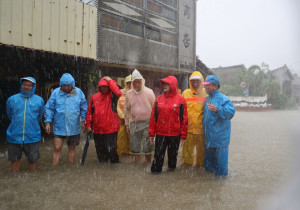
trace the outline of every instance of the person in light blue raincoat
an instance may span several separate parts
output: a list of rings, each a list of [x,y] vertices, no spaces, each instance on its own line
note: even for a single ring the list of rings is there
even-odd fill
[[[8,160],[11,161],[11,168],[13,172],[19,172],[20,168],[20,161],[23,150],[29,163],[29,170],[32,171],[36,169],[37,165],[37,161],[40,157],[39,150],[39,143],[41,139],[41,131],[39,123],[42,119],[44,108],[44,101],[41,97],[34,94],[36,89],[36,80],[31,77],[25,77],[20,79],[21,89],[20,93],[14,95],[8,98],[6,105],[6,110],[8,117],[11,122],[7,130],[6,135],[7,140],[8,144]]]
[[[206,93],[210,95],[205,99],[204,114],[202,121],[204,130],[205,140],[205,147],[204,162],[205,170],[213,172],[218,176],[227,176],[228,172],[228,147],[230,142],[231,124],[231,120],[235,113],[235,109],[231,101],[224,95],[219,91],[220,82],[217,76],[213,75],[209,75],[204,83],[200,83],[204,85]]]
[[[47,134],[50,134],[50,123],[53,122],[54,146],[54,150],[52,156],[52,165],[54,166],[59,163],[60,155],[64,139],[68,139],[67,143],[68,145],[68,161],[73,164],[74,160],[75,152],[75,148],[78,144],[79,146],[81,127],[85,132],[85,126],[84,122],[86,117],[87,107],[87,102],[84,94],[79,88],[75,87],[75,83],[74,79],[71,74],[66,73],[61,76],[60,82],[60,87],[55,89],[52,93],[45,107],[45,130]]]

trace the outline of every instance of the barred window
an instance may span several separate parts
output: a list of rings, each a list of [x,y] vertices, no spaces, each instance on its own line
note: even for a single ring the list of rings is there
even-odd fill
[[[174,34],[169,33],[162,31],[162,42],[169,44],[176,45],[176,35]]]
[[[109,15],[107,14],[103,14],[102,12],[101,17],[101,24],[111,27],[115,28],[119,30],[123,30],[124,26],[124,22],[121,18],[114,16]]]
[[[145,34],[146,38],[147,38],[158,41],[162,40],[160,38],[160,31],[157,29],[152,28],[148,27],[145,27],[146,31],[145,29]]]
[[[128,2],[132,4],[136,5],[140,7],[143,7],[143,0],[124,0],[122,1]]]

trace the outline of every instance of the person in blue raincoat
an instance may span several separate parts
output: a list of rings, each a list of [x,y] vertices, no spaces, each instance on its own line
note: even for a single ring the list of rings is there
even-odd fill
[[[20,93],[14,95],[8,98],[6,105],[6,110],[8,117],[11,122],[7,130],[6,135],[7,140],[8,144],[8,160],[11,161],[11,170],[14,172],[20,172],[20,161],[23,150],[27,158],[29,165],[29,170],[31,171],[35,170],[37,166],[37,162],[40,156],[39,151],[39,143],[41,139],[41,131],[39,123],[42,119],[44,108],[44,101],[41,97],[34,94],[36,89],[36,80],[31,77],[25,77],[20,79],[21,87]]]
[[[63,144],[64,139],[68,139],[67,143],[68,147],[68,161],[73,164],[74,160],[75,152],[75,148],[78,144],[79,146],[81,127],[85,132],[85,126],[84,122],[86,117],[87,107],[87,102],[84,94],[79,88],[75,87],[75,83],[74,79],[71,74],[66,73],[61,76],[60,82],[60,87],[56,88],[52,93],[45,107],[45,130],[47,134],[50,134],[50,123],[53,122],[54,146],[54,150],[52,156],[52,165],[54,166],[58,165],[60,158],[61,151]]]
[[[204,113],[202,120],[204,130],[205,140],[205,147],[204,162],[205,170],[213,172],[218,176],[227,176],[228,172],[228,147],[230,142],[231,124],[231,120],[235,113],[235,109],[231,101],[223,94],[219,90],[220,82],[217,76],[213,75],[209,75],[204,83],[200,83],[204,85],[206,93],[209,95],[205,100]]]

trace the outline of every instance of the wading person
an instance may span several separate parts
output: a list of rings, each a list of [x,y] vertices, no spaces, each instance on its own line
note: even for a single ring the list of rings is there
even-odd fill
[[[86,120],[86,124],[88,132],[93,132],[97,156],[99,162],[106,162],[110,159],[110,163],[119,163],[119,159],[117,151],[117,134],[119,130],[120,126],[119,121],[117,110],[117,103],[119,98],[122,94],[119,88],[114,80],[107,76],[101,78],[98,84],[98,88],[99,92],[93,95],[90,100],[88,108]]]
[[[119,118],[120,126],[117,139],[117,151],[119,155],[125,154],[129,154],[130,150],[130,141],[129,136],[126,130],[125,124],[124,113],[125,97],[127,92],[131,89],[131,75],[130,75],[125,78],[125,88],[121,90],[122,94],[118,101],[117,110]]]
[[[27,158],[29,165],[29,171],[35,170],[37,166],[37,162],[40,156],[39,151],[39,143],[41,139],[41,131],[39,123],[42,118],[44,110],[44,102],[42,98],[34,94],[36,89],[36,80],[31,77],[25,77],[20,80],[21,85],[21,89],[20,93],[14,95],[8,98],[6,105],[6,110],[8,117],[11,122],[7,130],[6,135],[7,140],[8,144],[8,160],[11,161],[11,170],[15,173],[20,171],[20,160],[23,152],[23,150]]]
[[[204,85],[206,93],[209,95],[205,100],[204,115],[202,120],[204,129],[205,141],[205,155],[204,162],[205,170],[213,172],[218,176],[227,176],[228,172],[228,147],[230,142],[231,124],[231,120],[235,113],[235,109],[231,101],[224,95],[219,91],[220,82],[217,76],[213,75],[209,75],[204,83],[200,83]]]
[[[87,102],[84,94],[79,88],[75,87],[75,81],[71,74],[66,73],[61,76],[60,82],[60,87],[56,88],[52,93],[45,107],[45,130],[47,134],[50,134],[50,123],[53,122],[54,146],[54,150],[52,156],[52,165],[54,166],[58,165],[60,158],[64,139],[67,139],[68,151],[68,159],[69,163],[74,163],[75,152],[75,148],[78,144],[79,146],[81,127],[84,133],[85,129],[85,125],[84,123],[86,116],[87,106]]]
[[[161,80],[161,85],[163,90],[163,94],[158,97],[155,101],[152,111],[151,116],[149,127],[150,140],[152,144],[155,136],[155,151],[154,158],[152,163],[151,172],[154,174],[158,174],[162,172],[162,168],[163,166],[165,153],[167,148],[168,156],[168,170],[173,172],[176,168],[178,149],[179,149],[180,139],[182,142],[186,139],[187,131],[187,123],[188,123],[186,103],[184,99],[181,95],[177,94],[177,79],[173,76],[169,76]]]
[[[202,121],[204,110],[204,102],[207,95],[204,88],[200,83],[204,81],[201,73],[197,71],[194,71],[189,79],[190,88],[184,91],[182,95],[185,99],[187,104],[188,122],[188,130],[187,137],[186,141],[183,146],[182,163],[190,165],[193,165],[194,159],[194,149],[196,146],[196,161],[195,165],[197,166],[204,167],[204,147],[205,149],[204,137]]]
[[[145,81],[139,71],[135,69],[132,74],[132,88],[127,93],[125,99],[125,109],[124,107],[125,115],[125,124],[128,135],[130,132],[130,151],[134,156],[137,163],[141,158],[141,154],[144,153],[147,162],[151,163],[151,156],[152,148],[150,144],[149,133],[149,123],[152,107],[155,100],[155,96],[152,90],[146,87],[145,86]]]

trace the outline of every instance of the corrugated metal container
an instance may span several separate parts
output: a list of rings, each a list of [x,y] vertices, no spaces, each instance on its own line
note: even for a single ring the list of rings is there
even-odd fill
[[[97,32],[97,8],[72,0],[0,0],[0,43],[3,44],[53,52],[96,59],[96,50],[97,46],[96,42]]]

